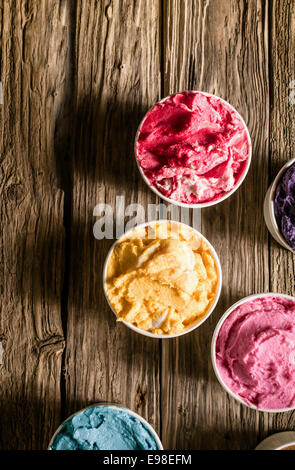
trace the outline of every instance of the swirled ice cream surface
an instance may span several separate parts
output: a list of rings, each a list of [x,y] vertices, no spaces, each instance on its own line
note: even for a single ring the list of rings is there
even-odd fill
[[[182,92],[171,96],[155,105],[153,109],[147,114],[140,128],[136,149],[138,161],[150,184],[166,197],[178,202],[190,204],[196,204],[218,200],[232,190],[240,179],[246,168],[250,151],[250,142],[245,125],[236,111],[227,103],[217,97],[199,92]]]
[[[152,223],[148,226],[134,229],[120,241],[115,246],[108,261],[106,281],[108,299],[120,322],[124,320],[141,329],[156,334],[178,334],[198,323],[209,311],[216,298],[219,284],[219,275],[215,259],[207,243],[189,227],[182,226],[176,222]]]
[[[93,406],[76,414],[65,422],[51,445],[51,450],[157,450],[158,446],[153,436],[144,423],[123,408],[110,406]]]
[[[295,407],[295,301],[281,296],[264,296],[245,302],[232,311],[221,326],[216,343],[216,364],[222,380],[232,392],[240,397],[248,405],[267,410]]]

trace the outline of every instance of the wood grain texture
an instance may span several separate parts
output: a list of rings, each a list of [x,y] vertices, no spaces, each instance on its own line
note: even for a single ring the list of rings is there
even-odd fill
[[[35,449],[47,447],[49,438],[60,421],[60,385],[61,359],[64,346],[60,303],[63,273],[63,194],[58,185],[56,170],[56,156],[54,146],[54,124],[59,111],[59,98],[63,91],[64,68],[67,52],[64,2],[51,1],[49,10],[47,1],[38,2],[6,1],[1,2],[2,32],[2,75],[4,102],[1,113],[0,133],[1,159],[0,177],[1,191],[1,262],[0,266],[1,296],[0,337],[4,348],[3,363],[0,367],[1,386],[0,397],[1,409],[0,444],[2,449]],[[44,41],[39,41],[41,29]]]
[[[205,1],[187,2],[185,10],[182,1],[168,0],[164,3],[164,27],[165,63],[164,76],[165,94],[184,89],[204,90],[215,94],[229,101],[241,113],[249,127],[253,145],[253,161],[251,169],[243,186],[228,200],[214,207],[202,210],[202,232],[211,242],[219,254],[223,271],[223,287],[220,301],[212,316],[195,332],[174,342],[165,343],[163,352],[162,395],[163,440],[165,448],[206,449],[241,449],[253,448],[269,429],[267,417],[239,405],[223,391],[215,378],[210,359],[210,345],[213,331],[218,319],[233,302],[246,295],[269,290],[268,253],[268,234],[262,218],[262,201],[267,188],[268,170],[268,126],[269,116],[268,65],[268,2],[218,1]]]
[[[294,29],[295,31],[295,6],[294,2],[282,1],[274,1],[272,6],[271,17],[271,48],[272,52],[271,61],[272,87],[271,130],[271,162],[270,183],[274,179],[277,173],[284,164],[294,156],[295,114],[295,106],[293,98],[295,87],[295,58],[294,54],[295,44]],[[291,295],[295,295],[295,257],[290,253],[279,245],[271,238],[270,252],[271,274],[271,291],[287,293]]]
[[[93,226],[97,218],[93,216],[94,206],[105,202],[115,208],[116,196],[124,196],[126,206],[132,202],[141,202],[145,208],[148,201],[155,202],[155,197],[142,182],[137,170],[133,153],[133,144],[137,127],[145,112],[160,96],[160,59],[159,6],[157,1],[85,1],[79,0],[76,11],[74,117],[72,155],[72,204],[67,341],[65,367],[66,415],[92,402],[104,401],[120,403],[142,414],[160,432],[160,380],[159,342],[136,334],[123,325],[116,323],[114,315],[107,305],[102,288],[102,267],[112,240],[96,240],[93,235]]]
[[[295,87],[291,82],[295,80],[295,58],[294,54],[295,42],[294,32],[295,28],[295,2],[273,0],[272,4],[270,28],[271,34],[270,40],[272,53],[270,65],[271,79],[271,119],[270,123],[271,131],[270,148],[271,152],[270,179],[269,183],[271,183],[279,170],[287,161],[294,157],[295,111],[295,104],[291,94]],[[270,236],[270,291],[295,295],[295,256],[283,248]],[[293,430],[295,426],[295,412],[274,415],[271,424],[273,430]]]
[[[62,419],[83,406],[99,401],[118,402],[138,412],[148,420],[161,435],[165,449],[250,449],[270,433],[294,428],[294,413],[262,414],[239,405],[222,390],[213,373],[210,358],[210,342],[217,320],[233,302],[248,294],[270,290],[295,294],[295,258],[270,238],[263,220],[262,205],[267,187],[279,168],[292,157],[295,107],[288,99],[290,82],[295,80],[294,38],[295,4],[286,0],[257,1],[235,0],[76,0],[0,0],[0,76],[3,83],[4,105],[0,107],[0,185],[1,191],[0,336],[4,349],[4,362],[0,366],[0,449],[45,449],[51,435]],[[97,204],[106,203],[115,209],[117,196],[125,196],[125,205],[139,201],[143,206],[160,201],[144,184],[137,170],[133,154],[133,143],[137,127],[146,110],[160,98],[183,89],[202,90],[215,93],[233,104],[248,124],[253,144],[253,162],[243,186],[229,200],[202,212],[202,231],[220,255],[224,279],[221,299],[210,319],[193,333],[175,340],[163,341],[146,338],[117,323],[106,303],[102,289],[102,267],[112,240],[95,240],[92,227],[98,218],[92,213]],[[185,221],[195,225],[197,216],[190,213]],[[174,207],[170,218],[179,219],[179,209]],[[165,217],[163,204],[156,217]],[[120,223],[114,219],[114,233]],[[132,209],[125,222],[132,218]]]

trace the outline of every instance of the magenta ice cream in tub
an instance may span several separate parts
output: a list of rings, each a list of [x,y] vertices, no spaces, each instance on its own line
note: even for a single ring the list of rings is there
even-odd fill
[[[211,351],[213,367],[219,382],[230,395],[240,402],[258,411],[281,412],[295,409],[295,298],[284,294],[270,293],[263,293],[247,297],[237,302],[227,310],[218,323],[213,335]]]
[[[229,103],[215,95],[199,91],[184,91],[169,96],[156,103],[143,119],[136,134],[135,145],[135,153],[137,165],[144,180],[153,192],[168,202],[184,207],[199,208],[211,206],[224,200],[236,191],[243,181],[248,171],[251,161],[252,147],[249,132],[245,123],[241,116]]]

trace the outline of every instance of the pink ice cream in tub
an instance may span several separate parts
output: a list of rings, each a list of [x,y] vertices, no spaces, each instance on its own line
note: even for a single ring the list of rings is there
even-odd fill
[[[145,181],[156,194],[165,200],[180,206],[189,207],[206,207],[217,203],[229,197],[240,185],[244,179],[249,168],[251,157],[251,140],[246,124],[240,115],[229,103],[214,95],[197,91],[185,91],[167,97],[158,103],[147,113],[139,127],[136,138],[135,151],[138,167]]]
[[[232,306],[221,318],[215,330],[212,341],[212,360],[214,369],[218,379],[228,393],[241,402],[260,411],[280,412],[295,409],[295,298],[287,295],[270,293],[246,297]]]

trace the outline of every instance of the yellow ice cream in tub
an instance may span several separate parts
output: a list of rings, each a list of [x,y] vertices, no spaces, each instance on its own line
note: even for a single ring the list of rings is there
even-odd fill
[[[199,232],[185,224],[172,221],[162,220],[140,225],[125,233],[112,247],[106,259],[104,270],[104,289],[109,305],[116,315],[118,321],[122,321],[136,331],[149,336],[160,337],[174,337],[187,333],[201,324],[212,312],[218,300],[221,287],[221,269],[218,257],[212,246]]]

